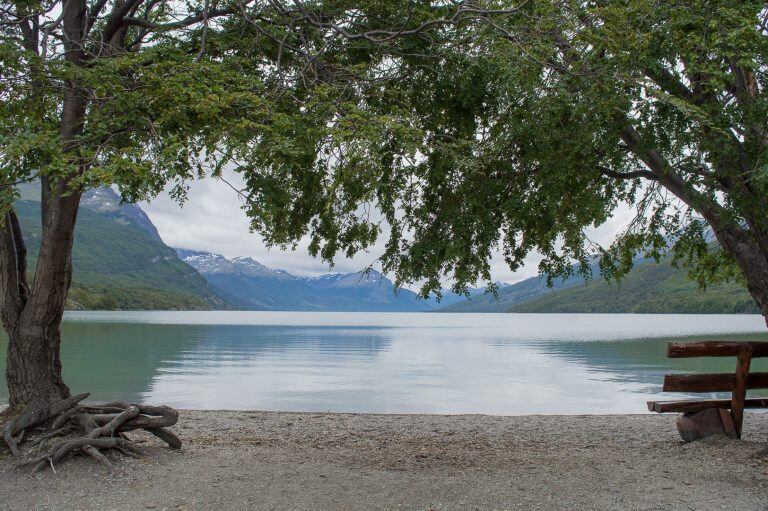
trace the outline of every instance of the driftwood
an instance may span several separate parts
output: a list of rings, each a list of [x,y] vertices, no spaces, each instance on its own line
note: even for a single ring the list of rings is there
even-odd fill
[[[111,471],[114,467],[108,456],[115,452],[132,457],[142,456],[143,452],[137,443],[128,438],[127,431],[144,430],[166,442],[171,449],[181,449],[182,442],[175,434],[166,428],[175,425],[178,420],[178,411],[166,406],[155,406],[117,402],[94,405],[79,404],[90,395],[81,393],[48,406],[26,410],[7,423],[3,431],[3,438],[13,456],[21,455],[23,446],[42,448],[44,444],[59,436],[64,438],[49,446],[48,451],[22,464],[34,472],[55,466],[70,456],[81,454],[89,456]],[[22,443],[25,438],[30,440],[26,446]]]

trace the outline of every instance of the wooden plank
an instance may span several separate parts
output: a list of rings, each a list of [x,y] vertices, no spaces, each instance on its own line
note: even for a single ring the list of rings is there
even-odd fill
[[[751,345],[753,352],[752,358],[763,357],[768,357],[768,342],[752,341],[754,342],[743,342],[703,341],[705,342],[685,343],[680,343],[672,342],[668,344],[667,352],[667,356],[671,358],[706,357],[714,357],[737,356],[741,345],[746,344]]]
[[[734,391],[736,380],[735,374],[723,374],[666,374],[664,380],[663,391],[668,392],[717,392]],[[750,373],[746,380],[746,389],[768,388],[768,373],[764,372]]]
[[[696,400],[694,401],[650,401],[647,403],[649,411],[660,413],[676,412],[680,413],[693,412],[711,408],[725,408],[730,409],[731,405],[731,400]],[[749,409],[768,408],[768,398],[753,398],[744,400],[744,409]]]
[[[743,343],[741,346],[740,351],[737,357],[737,367],[735,371],[734,386],[732,394],[732,402],[731,413],[737,438],[741,438],[743,419],[744,403],[746,396],[749,372],[753,349],[749,344]]]

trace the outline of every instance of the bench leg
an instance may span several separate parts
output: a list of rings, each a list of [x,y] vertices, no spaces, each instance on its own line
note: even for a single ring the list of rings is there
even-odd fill
[[[737,364],[731,403],[731,413],[737,438],[741,438],[743,421],[744,408],[746,396],[748,378],[753,349],[751,345],[745,343],[741,345],[737,359]]]

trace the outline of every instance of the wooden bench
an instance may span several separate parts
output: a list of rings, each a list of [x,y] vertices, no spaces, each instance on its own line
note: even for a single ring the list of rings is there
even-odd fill
[[[659,413],[672,412],[681,412],[687,416],[710,409],[729,409],[733,429],[737,438],[741,438],[744,408],[768,408],[768,398],[746,399],[747,389],[768,389],[768,372],[749,372],[752,358],[768,357],[768,342],[728,342],[711,341],[692,343],[668,343],[667,356],[671,358],[712,357],[737,357],[735,373],[689,374],[665,374],[663,392],[690,392],[697,393],[724,392],[728,391],[732,392],[730,400],[660,401],[648,401],[648,410]],[[678,420],[678,429],[685,440],[686,436],[681,428],[681,422]]]

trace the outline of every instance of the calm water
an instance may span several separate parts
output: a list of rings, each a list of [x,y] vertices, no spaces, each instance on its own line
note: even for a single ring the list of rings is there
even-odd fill
[[[121,399],[162,403],[184,408],[327,411],[522,414],[545,413],[643,413],[646,400],[659,397],[663,374],[668,371],[733,371],[735,359],[670,360],[664,356],[668,340],[741,339],[768,340],[768,332],[761,316],[687,315],[329,313],[265,312],[79,312],[67,314],[63,330],[64,377],[74,392],[93,391],[95,399]],[[754,362],[754,369],[768,370],[765,359]],[[0,386],[0,400],[7,400],[7,388]],[[7,340],[2,336],[0,346],[4,355]]]

